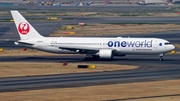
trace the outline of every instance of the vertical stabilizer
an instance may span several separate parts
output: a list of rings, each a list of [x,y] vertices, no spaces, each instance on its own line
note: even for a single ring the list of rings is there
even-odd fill
[[[18,32],[21,39],[25,39],[38,38],[42,38],[44,37],[40,35],[32,26],[17,10],[11,10],[11,13],[13,18]]]

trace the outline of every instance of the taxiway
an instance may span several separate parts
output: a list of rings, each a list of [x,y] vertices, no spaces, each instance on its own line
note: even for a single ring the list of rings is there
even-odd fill
[[[59,75],[61,74],[53,75],[39,76],[27,77],[23,77],[5,78],[1,78],[0,81],[0,92],[18,91],[25,90],[45,89],[50,88],[55,88],[74,87],[78,87],[87,86],[100,85],[115,84],[120,83],[118,84],[127,83],[139,82],[152,81],[166,80],[175,79],[179,79],[180,77],[180,68],[175,68],[172,67],[168,68],[163,68],[157,69],[159,68],[140,69],[135,70],[121,71],[104,72],[94,73],[89,73],[73,74]]]

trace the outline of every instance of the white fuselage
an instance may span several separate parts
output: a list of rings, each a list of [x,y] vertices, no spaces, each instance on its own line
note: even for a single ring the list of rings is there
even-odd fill
[[[29,22],[16,10],[11,10],[11,13],[15,23],[17,30],[19,34],[20,38],[15,44],[40,50],[53,53],[57,53],[62,54],[62,53],[69,54],[86,54],[87,57],[90,57],[104,59],[112,59],[114,55],[115,56],[124,56],[127,54],[159,54],[160,56],[160,60],[162,60],[162,58],[163,54],[172,50],[175,48],[169,41],[163,39],[155,38],[124,38],[120,37],[114,38],[104,38],[96,37],[92,38],[86,37],[45,37],[39,34]]]
[[[124,38],[120,37],[114,38],[101,38],[97,37],[93,38],[81,37],[45,37],[43,38],[36,38],[25,40],[20,40],[20,42],[30,43],[33,44],[31,47],[36,49],[48,52],[63,54],[63,53],[68,54],[74,54],[78,53],[77,49],[86,49],[90,50],[91,49],[93,50],[110,49],[115,51],[115,54],[156,54],[165,53],[170,51],[174,49],[175,47],[166,40],[157,38]],[[76,49],[76,51],[74,50],[72,49]]]

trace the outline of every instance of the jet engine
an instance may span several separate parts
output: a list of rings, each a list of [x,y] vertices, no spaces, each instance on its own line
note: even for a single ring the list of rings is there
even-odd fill
[[[113,50],[111,50],[105,49],[107,50],[104,49],[102,50],[100,50],[99,53],[99,58],[104,59],[112,59],[114,55],[114,54]]]

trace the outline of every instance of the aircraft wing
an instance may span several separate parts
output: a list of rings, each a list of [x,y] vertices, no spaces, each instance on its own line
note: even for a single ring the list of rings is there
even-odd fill
[[[76,52],[81,54],[92,53],[92,54],[95,53],[100,52],[98,51],[102,48],[97,48],[83,47],[76,47],[78,46],[74,47],[61,46],[60,48],[59,46],[59,49],[63,49],[72,51],[76,51]]]

